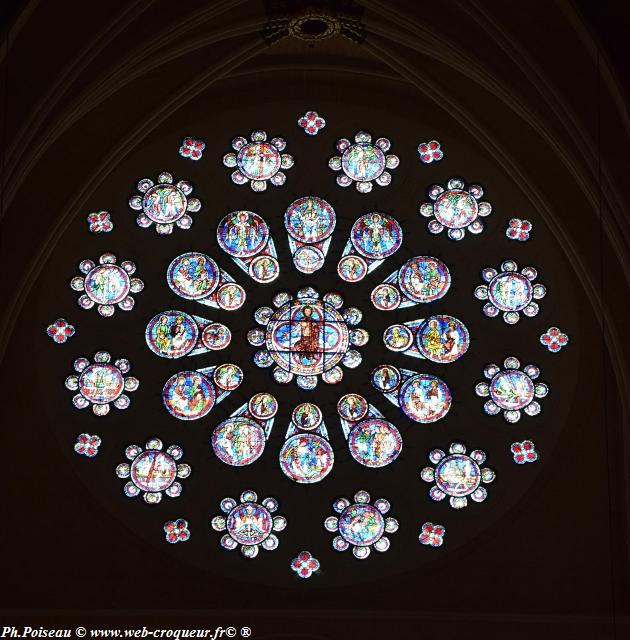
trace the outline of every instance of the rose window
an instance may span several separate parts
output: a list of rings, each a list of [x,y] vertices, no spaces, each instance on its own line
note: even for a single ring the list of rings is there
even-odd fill
[[[574,332],[562,305],[538,307],[548,292],[530,261],[542,230],[529,242],[510,242],[532,229],[531,221],[518,219],[483,200],[482,186],[438,177],[443,167],[455,176],[456,145],[450,140],[446,157],[437,141],[411,145],[393,137],[404,161],[397,182],[391,178],[400,161],[389,140],[360,130],[353,139],[325,140],[340,124],[326,107],[326,121],[311,110],[298,119],[297,135],[269,138],[262,129],[232,139],[232,150],[221,158],[232,179],[215,180],[222,151],[208,132],[203,141],[187,137],[168,159],[192,170],[195,186],[166,172],[140,181],[128,204],[137,214],[136,225],[128,219],[124,245],[82,252],[99,260],[71,256],[80,273],[67,277],[82,309],[98,308],[92,315],[52,308],[42,328],[57,351],[90,341],[124,354],[117,360],[101,349],[91,360],[78,353],[67,358],[75,369],[65,380],[65,407],[93,410],[73,413],[74,421],[112,413],[99,434],[88,424],[77,426],[68,443],[82,464],[96,466],[115,449],[127,458],[111,464],[126,496],[152,504],[187,493],[175,512],[160,512],[150,537],[182,554],[219,532],[201,563],[236,548],[247,558],[274,553],[246,566],[252,572],[276,562],[292,576],[343,579],[348,566],[338,552],[347,551],[383,572],[390,570],[379,552],[414,542],[397,555],[410,564],[430,547],[433,556],[483,529],[490,513],[507,499],[510,473],[538,473],[553,450],[543,426],[542,402],[557,379],[548,361],[571,356]],[[204,201],[204,215],[195,218],[195,232],[160,239],[137,228],[153,226],[163,237],[190,226]],[[123,219],[108,236],[91,235],[82,219],[82,229],[92,244],[109,240],[125,230]],[[503,351],[516,344],[519,354],[545,368],[544,383],[538,365],[522,363]],[[117,207],[109,206],[106,230],[112,230]],[[286,172],[294,166],[295,184],[287,191]],[[520,251],[519,260],[505,258],[505,246]],[[476,502],[466,522],[457,511]],[[535,218],[535,212],[516,207],[517,214]],[[329,144],[336,144],[338,155],[327,159]],[[505,236],[515,221],[528,224]],[[117,308],[129,312],[107,320]],[[259,487],[265,498],[242,486]],[[496,238],[506,245],[490,250]],[[335,185],[326,167],[337,172]],[[490,451],[493,468],[484,465]],[[321,509],[332,504],[333,516]],[[478,443],[471,451],[462,442]],[[279,535],[291,521],[289,534]]]

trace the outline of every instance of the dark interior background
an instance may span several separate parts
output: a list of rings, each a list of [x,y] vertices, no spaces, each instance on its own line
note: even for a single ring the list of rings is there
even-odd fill
[[[624,171],[627,124],[617,46],[592,55],[608,32],[598,13],[532,2],[517,8],[449,2],[424,12],[405,3],[360,2],[364,33],[359,43],[340,36],[314,43],[287,36],[272,46],[259,35],[279,16],[275,3],[243,2],[190,3],[178,8],[159,2],[72,4],[25,3],[13,8],[3,55],[4,125],[2,254],[4,263],[3,441],[7,529],[3,566],[6,586],[2,618],[40,624],[219,626],[251,626],[255,637],[300,638],[376,637],[394,629],[415,636],[439,630],[477,636],[621,638],[628,627],[627,471],[625,301],[627,291]],[[256,369],[245,335],[255,325],[252,312],[281,290],[293,292],[305,284],[342,293],[347,305],[360,307],[370,336],[360,368],[346,371],[342,383],[307,392],[273,383],[269,369]],[[276,550],[249,560],[223,550],[210,524],[222,498],[249,489],[276,497],[289,523]],[[182,446],[193,471],[182,496],[153,506],[125,498],[114,470],[129,443],[143,444],[151,435]],[[322,524],[337,496],[351,497],[360,487],[389,500],[400,527],[388,552],[360,560],[334,551]],[[430,500],[419,474],[429,451],[457,440],[485,451],[497,477],[486,501],[459,511]],[[76,357],[102,350],[130,359],[141,384],[129,409],[100,418],[74,409],[63,383]],[[540,415],[509,426],[501,417],[486,416],[474,391],[486,365],[512,355],[538,365],[550,390]],[[106,319],[79,308],[69,284],[83,258],[97,259],[105,250],[134,261],[145,288],[132,311]],[[276,461],[294,406],[307,399],[321,406],[335,453],[335,469],[322,483],[298,486],[283,475]],[[485,317],[472,293],[485,266],[497,267],[506,257],[536,268],[548,291],[539,315],[513,326]],[[127,202],[138,180],[163,170],[192,181],[203,206],[190,229],[166,237],[138,228]],[[456,242],[429,234],[417,210],[431,184],[445,184],[452,175],[483,186],[493,209],[485,233]],[[255,393],[265,389],[278,397],[281,407],[262,458],[249,467],[233,469],[216,460],[208,441],[213,428]],[[405,446],[399,460],[381,470],[366,469],[350,458],[336,412],[338,398],[359,391],[401,430]],[[161,406],[161,388],[173,372],[230,361],[244,369],[246,382],[203,419],[189,423],[173,419]],[[388,352],[380,336],[389,324],[446,312],[466,322],[472,343],[465,358],[446,366]],[[381,362],[441,376],[455,398],[447,418],[428,426],[414,424],[369,385],[369,372]],[[295,161],[284,186],[258,194],[233,184],[221,160],[233,137],[258,128],[285,138]],[[352,137],[360,128],[388,138],[401,161],[390,186],[365,195],[338,187],[327,165],[339,137]],[[223,351],[169,361],[151,354],[144,341],[145,324],[158,312],[171,307],[224,323],[232,330],[232,344]],[[237,312],[223,312],[175,297],[166,283],[166,268],[174,257],[191,249],[208,253],[247,290],[247,303]],[[270,286],[254,283],[216,244],[216,225],[227,211],[252,209],[268,220],[282,273]],[[337,226],[324,268],[309,278],[294,270],[282,218],[290,201],[308,194],[326,198],[337,212]],[[452,287],[443,300],[390,313],[375,312],[368,298],[372,288],[413,255],[433,255],[449,265]],[[361,283],[350,285],[337,278],[336,266],[355,218],[369,211],[386,211],[402,222],[404,246]],[[302,582],[289,569],[289,561],[305,548],[322,562],[321,574]],[[521,467],[512,463],[509,444],[532,438],[541,452],[541,462]],[[187,544],[167,545],[161,525],[176,517],[188,518],[193,536]],[[446,544],[436,550],[418,544],[419,525],[428,520],[447,526]],[[73,454],[74,438],[83,431],[103,437],[100,453],[93,461]],[[68,319],[78,331],[65,345],[52,344],[44,329],[59,316]],[[524,244],[505,239],[505,226],[513,216],[533,221],[532,239]],[[551,355],[537,340],[553,324],[570,335],[570,345]],[[84,217],[103,208],[113,213],[113,233],[90,235]],[[309,108],[325,116],[328,125],[315,137],[306,136],[295,120]],[[199,163],[184,159],[176,152],[185,134],[202,138],[207,146]],[[444,161],[421,165],[415,146],[434,138],[443,143]],[[331,15],[343,24],[348,8],[339,4]]]

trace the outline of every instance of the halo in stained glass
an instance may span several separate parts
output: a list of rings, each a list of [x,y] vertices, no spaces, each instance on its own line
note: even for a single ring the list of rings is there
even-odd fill
[[[195,420],[207,415],[214,405],[216,398],[214,388],[210,380],[203,373],[196,371],[183,371],[173,375],[166,383],[163,389],[162,394],[164,405],[170,414],[179,419],[186,420]]]
[[[123,393],[125,386],[123,375],[118,367],[105,363],[94,363],[83,369],[78,379],[78,388],[82,396],[90,402],[99,405],[104,405],[114,401]]]
[[[393,218],[387,214],[378,212],[373,212],[361,216],[353,225],[350,236],[354,247],[361,256],[375,260],[383,259],[390,256],[398,250],[402,244],[403,234],[399,223]]]
[[[353,504],[344,509],[339,518],[338,525],[339,533],[346,542],[352,545],[360,547],[366,547],[372,545],[382,537],[385,530],[385,521],[380,511],[372,505],[363,503]]]
[[[170,264],[167,271],[167,279],[169,286],[176,294],[185,299],[194,300],[205,298],[212,294],[217,287],[220,279],[220,271],[215,261],[207,255],[196,252],[189,252],[176,257]]]
[[[321,242],[331,236],[335,228],[336,218],[333,207],[324,199],[312,196],[304,196],[291,203],[285,213],[285,226],[289,234],[298,242],[309,243]]]
[[[301,403],[293,410],[291,419],[294,425],[304,430],[314,430],[322,424],[323,416],[321,410],[316,404],[306,402],[308,403]]]
[[[280,452],[280,466],[285,475],[296,482],[303,484],[308,484],[318,482],[324,478],[331,471],[334,461],[334,454],[330,443],[324,438],[314,433],[299,433],[289,438],[284,444]]]
[[[256,213],[244,210],[228,213],[219,223],[217,230],[217,239],[220,246],[230,256],[237,258],[250,258],[259,253],[267,244],[269,237],[269,229],[266,222]]]
[[[451,281],[450,273],[447,266],[436,258],[425,256],[420,256],[409,259],[399,270],[399,285],[403,293],[414,302],[428,303],[442,298],[448,291]]]
[[[453,316],[445,315],[437,315],[426,318],[417,331],[417,346],[424,357],[434,362],[441,363],[447,363],[454,362],[465,354],[469,345],[469,334],[465,324]]]
[[[268,420],[275,416],[278,410],[278,402],[274,396],[269,393],[263,392],[256,394],[250,398],[248,405],[248,409],[255,418],[262,420]]]
[[[167,224],[172,223],[178,220],[186,213],[187,207],[187,198],[183,191],[173,184],[162,183],[149,188],[144,194],[142,201],[142,209],[146,216],[152,221],[159,224]]]
[[[386,466],[395,460],[402,450],[402,438],[397,428],[389,422],[383,419],[368,419],[361,422],[353,428],[348,437],[348,442],[350,453],[356,461],[365,466],[374,468]]]
[[[178,358],[186,355],[192,351],[197,343],[199,335],[197,323],[191,316],[181,311],[169,310],[156,315],[148,324],[145,332],[145,336],[148,347],[157,355],[166,358]]]
[[[242,416],[235,416],[227,419],[220,423],[213,431],[211,442],[214,452],[221,461],[232,466],[243,466],[253,463],[262,455],[265,445],[265,433],[261,426],[252,419]]]
[[[451,407],[451,393],[446,383],[439,378],[429,374],[416,374],[404,382],[399,391],[399,404],[403,411],[410,419],[423,424],[435,422],[445,416]]]

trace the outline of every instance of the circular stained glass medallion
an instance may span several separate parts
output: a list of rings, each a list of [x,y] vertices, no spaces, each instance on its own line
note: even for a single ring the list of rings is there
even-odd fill
[[[369,419],[361,422],[353,428],[348,437],[348,445],[351,454],[356,461],[365,466],[375,468],[386,466],[395,460],[402,450],[402,437],[394,425],[384,419]]]
[[[451,393],[445,382],[435,376],[427,374],[418,374],[405,381],[399,392],[399,405],[407,416],[414,421],[425,424],[434,422],[444,417],[451,407]]]
[[[398,222],[386,213],[373,212],[362,216],[354,223],[350,235],[352,243],[359,254],[369,259],[380,260],[390,256],[400,248],[403,239],[402,230]]]
[[[442,298],[448,291],[451,281],[450,272],[444,263],[432,257],[418,256],[407,261],[400,269],[398,278],[400,288],[405,295],[415,302],[428,303]]]
[[[533,292],[533,288],[529,279],[525,276],[517,272],[510,271],[501,273],[495,276],[488,285],[488,296],[493,305],[502,311],[518,311],[525,308],[532,300]]]
[[[461,497],[472,494],[479,486],[481,482],[481,471],[478,465],[473,459],[466,455],[459,454],[455,454],[443,458],[436,467],[435,474],[436,483],[440,490],[450,496]]]
[[[272,518],[268,510],[264,507],[255,503],[247,502],[235,506],[228,515],[226,521],[227,534],[238,543],[244,545],[256,545],[262,543],[271,534],[273,523]]]
[[[232,257],[239,258],[247,258],[255,256],[265,247],[269,238],[269,229],[266,222],[258,215],[252,211],[239,210],[227,214],[220,222],[217,229],[217,239],[221,248]]]
[[[255,418],[262,420],[268,420],[275,416],[278,410],[278,402],[274,396],[265,392],[254,394],[248,404],[248,409]]]
[[[87,366],[82,372],[78,381],[78,387],[81,395],[89,401],[95,404],[107,404],[117,399],[122,393],[124,389],[124,381],[122,373],[117,367],[103,363],[98,363]]]
[[[465,228],[477,218],[479,209],[477,201],[470,193],[460,189],[453,189],[443,192],[437,199],[434,206],[434,210],[435,218],[444,226],[448,228],[455,229]]]
[[[338,412],[341,417],[342,418],[349,421],[358,421],[365,417],[368,411],[368,404],[365,398],[358,394],[347,394],[340,399],[337,406]]]
[[[303,246],[297,249],[293,257],[294,264],[300,272],[310,274],[318,270],[325,264],[325,257],[321,250],[314,246]]]
[[[469,345],[469,334],[465,325],[459,319],[446,315],[436,315],[426,319],[419,328],[417,334],[417,346],[424,357],[434,362],[441,363],[447,363],[454,362],[465,354]]]
[[[193,318],[184,312],[169,310],[156,315],[148,324],[145,332],[145,336],[148,347],[157,355],[166,358],[178,358],[184,356],[192,351],[197,343],[199,332],[197,325]]]
[[[280,168],[281,164],[281,156],[277,148],[272,144],[268,142],[253,142],[243,145],[237,155],[236,161],[239,169],[245,176],[251,180],[267,180],[274,176]]]
[[[174,417],[185,420],[191,420],[198,419],[206,415],[213,408],[215,401],[215,392],[211,381],[202,373],[195,371],[183,371],[173,375],[165,384],[162,394],[164,404],[166,408]]]
[[[177,476],[177,466],[175,461],[172,456],[165,452],[156,450],[149,450],[143,452],[134,459],[131,466],[130,477],[132,481],[140,490],[152,493],[163,491],[169,487],[175,480]]]
[[[383,535],[385,528],[385,523],[382,514],[374,507],[368,504],[354,504],[347,507],[342,513],[339,518],[338,529],[341,536],[350,544],[356,546],[370,546],[380,539]]]
[[[253,463],[262,455],[265,445],[265,434],[260,425],[253,420],[242,416],[236,416],[228,419],[220,423],[213,431],[211,442],[214,452],[221,461],[232,466],[243,466]]]
[[[351,255],[343,256],[338,264],[337,271],[339,276],[344,280],[350,282],[356,282],[362,280],[366,275],[368,271],[368,266],[364,259],[359,256]]]
[[[291,300],[280,307],[272,316],[266,326],[266,347],[273,360],[285,371],[304,376],[313,376],[334,368],[343,358],[349,347],[349,334],[347,325],[342,315],[332,306],[315,298],[301,298]]]
[[[313,433],[300,433],[289,438],[284,444],[280,452],[280,466],[285,475],[296,482],[304,484],[314,483],[320,481],[331,471],[334,461],[334,454],[330,443],[322,437]]]
[[[331,205],[322,198],[310,196],[306,196],[298,199],[290,204],[285,213],[285,226],[289,234],[298,242],[309,243],[316,243],[325,240],[333,233],[336,222],[335,212]]]
[[[317,428],[322,422],[323,416],[321,410],[315,405],[311,403],[303,403],[294,408],[292,415],[292,422],[299,428],[305,430],[312,430]]]
[[[353,180],[361,182],[374,180],[382,174],[386,165],[386,160],[385,155],[381,149],[367,142],[362,142],[351,145],[343,152],[342,159],[342,168],[345,174]]]
[[[413,344],[413,333],[407,326],[400,324],[390,325],[384,332],[383,337],[384,343],[389,350],[398,352],[407,350]]]
[[[185,299],[194,300],[199,300],[210,296],[218,285],[220,278],[220,271],[215,261],[207,255],[196,252],[189,252],[179,256],[172,261],[167,270],[167,279],[169,286],[176,294]]]
[[[185,214],[187,209],[187,199],[184,193],[177,187],[171,184],[158,184],[148,189],[145,193],[142,200],[142,208],[146,216],[155,223],[162,224],[167,224],[175,222]]]
[[[114,264],[103,264],[95,267],[89,271],[85,278],[85,292],[95,303],[103,305],[112,305],[120,303],[128,296],[130,289],[130,282],[129,277],[125,270],[119,266]]]
[[[490,383],[489,388],[490,396],[495,403],[501,408],[509,411],[513,411],[521,409],[531,403],[534,398],[535,389],[534,384],[529,376],[522,372],[517,370],[504,370],[496,374]]]

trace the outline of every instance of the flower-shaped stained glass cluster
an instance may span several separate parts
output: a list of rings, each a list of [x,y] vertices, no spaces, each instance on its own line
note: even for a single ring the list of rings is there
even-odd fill
[[[549,391],[548,385],[540,382],[533,382],[540,376],[540,369],[534,364],[527,365],[520,370],[520,361],[514,357],[507,357],[502,368],[495,364],[489,364],[484,369],[484,375],[490,382],[479,382],[475,388],[477,395],[489,398],[484,405],[485,412],[490,415],[495,415],[503,412],[505,420],[511,423],[515,423],[521,418],[522,412],[530,416],[538,415],[541,411],[541,406],[538,400],[545,397]]]
[[[109,212],[105,211],[91,213],[87,216],[87,220],[90,232],[94,234],[108,233],[112,231],[114,226]]]
[[[191,137],[187,137],[182,140],[182,143],[179,149],[179,153],[182,157],[191,159],[195,161],[201,159],[204,150],[206,146],[205,141]]]
[[[540,458],[536,450],[534,442],[530,440],[526,440],[521,442],[515,442],[511,445],[510,450],[513,455],[514,462],[520,465],[536,461]]]
[[[568,344],[569,340],[568,335],[564,333],[557,327],[550,327],[547,331],[540,336],[540,343],[547,347],[550,352],[555,353],[559,352],[562,348]]]
[[[329,166],[333,171],[342,171],[337,177],[337,185],[348,188],[354,181],[357,190],[361,193],[367,193],[372,190],[374,181],[380,186],[390,185],[392,177],[389,171],[396,168],[399,164],[399,157],[393,154],[387,154],[391,146],[391,142],[386,138],[379,138],[373,143],[371,133],[364,131],[358,131],[354,138],[354,143],[345,138],[339,139],[336,144],[336,149],[342,155],[330,157]]]
[[[399,526],[398,521],[392,517],[383,517],[390,511],[390,504],[387,500],[382,498],[375,500],[374,505],[370,504],[371,498],[367,491],[361,490],[354,495],[354,503],[345,498],[336,499],[333,503],[333,510],[340,515],[327,517],[324,522],[324,526],[327,531],[338,534],[332,541],[333,548],[338,551],[344,551],[352,547],[352,553],[358,559],[364,559],[369,556],[372,548],[380,552],[386,552],[390,546],[390,539],[383,534],[396,532]]]
[[[306,134],[313,136],[318,134],[320,130],[326,126],[326,120],[315,111],[308,111],[297,120],[298,126],[302,128]]]
[[[517,263],[512,260],[505,260],[500,266],[500,271],[489,267],[482,270],[482,278],[487,284],[477,286],[474,291],[475,297],[480,300],[487,300],[483,307],[483,313],[489,317],[495,317],[502,312],[504,321],[508,324],[516,324],[520,318],[520,312],[529,317],[537,316],[540,307],[536,301],[543,298],[547,292],[546,286],[540,283],[533,284],[538,276],[537,270],[531,266],[525,267],[519,271]]]
[[[140,212],[135,220],[141,228],[147,228],[155,224],[156,233],[163,235],[171,234],[175,226],[184,229],[189,229],[194,221],[190,214],[198,212],[202,207],[199,198],[189,197],[193,190],[193,184],[186,180],[181,180],[174,184],[174,176],[168,172],[161,172],[157,178],[157,183],[148,178],[141,179],[137,184],[137,188],[141,195],[134,195],[129,200],[130,209]]]
[[[183,455],[183,449],[178,445],[171,445],[164,452],[162,440],[152,437],[146,444],[144,449],[138,445],[129,445],[125,451],[125,456],[131,463],[121,463],[116,468],[116,475],[122,479],[130,479],[123,487],[124,494],[128,497],[135,497],[142,494],[144,500],[149,504],[158,504],[162,499],[163,493],[174,498],[181,495],[183,488],[178,480],[187,478],[191,472],[190,465],[178,463]]]
[[[59,318],[52,324],[47,327],[46,333],[55,343],[60,344],[64,343],[75,334],[75,330],[74,326],[69,324],[65,319]]]
[[[90,309],[96,305],[100,315],[107,317],[114,315],[116,305],[120,310],[129,311],[134,307],[135,301],[131,294],[140,292],[144,287],[143,281],[137,278],[129,278],[136,270],[136,265],[131,261],[123,261],[118,266],[116,256],[111,253],[104,253],[99,259],[99,265],[95,264],[92,260],[86,259],[79,264],[79,269],[83,276],[79,276],[72,279],[70,285],[73,290],[85,293],[78,298],[78,305],[84,309]]]
[[[533,226],[531,222],[527,220],[516,218],[512,218],[509,222],[506,231],[506,238],[523,242],[529,240],[531,230]]]
[[[436,501],[443,501],[448,495],[450,506],[455,509],[460,509],[468,506],[468,496],[475,502],[483,502],[487,496],[487,490],[481,485],[491,483],[495,478],[495,473],[489,467],[481,468],[486,459],[486,453],[481,450],[475,450],[467,454],[466,445],[455,442],[450,445],[447,455],[442,449],[434,449],[429,454],[429,461],[436,466],[423,468],[420,474],[423,481],[434,484],[430,489],[429,496]]]
[[[254,130],[249,141],[241,136],[232,139],[232,147],[234,151],[223,156],[223,165],[235,169],[230,176],[235,184],[241,185],[249,183],[252,190],[256,192],[266,191],[268,182],[275,186],[282,186],[286,180],[285,170],[290,169],[294,163],[293,157],[286,153],[281,153],[286,147],[286,142],[283,138],[275,137],[268,141],[266,132],[262,130]]]
[[[466,188],[465,182],[459,178],[450,178],[446,189],[440,185],[434,185],[428,189],[428,195],[433,202],[426,202],[420,205],[420,212],[424,217],[432,218],[428,223],[427,228],[432,234],[437,234],[447,229],[447,236],[453,240],[461,240],[465,235],[466,230],[473,234],[480,234],[484,229],[484,224],[481,218],[490,215],[492,208],[491,204],[487,202],[479,202],[484,193],[483,188],[479,185],[470,185]]]
[[[131,363],[126,359],[118,359],[112,365],[110,353],[104,351],[100,351],[95,354],[93,363],[83,356],[74,361],[74,369],[78,375],[71,375],[66,378],[65,385],[67,389],[78,392],[72,399],[74,406],[79,409],[84,409],[91,405],[93,413],[98,416],[103,416],[109,414],[111,402],[117,409],[127,409],[131,402],[129,396],[124,392],[133,392],[139,387],[139,380],[132,376],[125,376],[131,370]]]
[[[313,573],[319,570],[320,566],[320,562],[315,558],[312,555],[309,551],[303,551],[298,554],[298,556],[291,561],[291,568],[300,578],[307,579],[311,577]]]
[[[428,142],[423,142],[418,145],[417,149],[421,163],[428,164],[442,159],[444,155],[439,142],[435,140]]]
[[[97,435],[91,435],[83,432],[82,434],[78,435],[74,446],[74,450],[77,454],[86,456],[90,458],[95,457],[98,453],[99,446],[101,445],[101,438]]]
[[[219,532],[226,532],[221,539],[221,546],[228,550],[234,550],[239,546],[244,557],[253,558],[257,556],[260,548],[270,551],[275,550],[278,546],[279,540],[275,533],[286,529],[287,523],[286,517],[280,515],[272,516],[278,509],[278,501],[274,498],[265,498],[259,504],[257,495],[254,491],[246,490],[241,494],[239,502],[232,498],[224,498],[219,505],[224,515],[215,516],[211,522],[212,529]]]
[[[426,522],[422,525],[419,537],[420,544],[436,548],[442,546],[444,542],[444,537],[446,533],[446,529],[443,525],[435,524],[431,522]]]
[[[167,521],[164,525],[163,529],[165,533],[165,537],[166,541],[172,544],[189,541],[190,536],[190,532],[187,520],[181,518],[174,521]]]
[[[249,330],[247,337],[251,346],[264,347],[254,355],[254,363],[261,368],[276,365],[273,371],[274,380],[281,384],[287,384],[297,375],[297,385],[306,390],[314,389],[320,375],[327,384],[337,384],[343,377],[342,365],[349,368],[357,367],[363,361],[360,353],[351,346],[364,346],[369,341],[369,334],[363,329],[354,328],[362,319],[361,311],[353,307],[343,308],[344,301],[340,294],[332,292],[321,297],[313,287],[304,287],[298,291],[295,297],[287,292],[278,293],[273,299],[275,310],[270,307],[261,307],[255,311],[255,319],[262,328]]]

